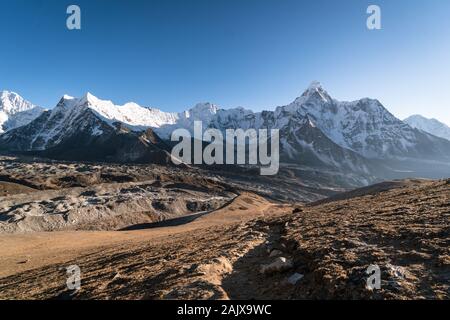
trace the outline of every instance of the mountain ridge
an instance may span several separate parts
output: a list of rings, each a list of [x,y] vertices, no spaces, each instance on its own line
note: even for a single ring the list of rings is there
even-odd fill
[[[447,163],[450,158],[450,141],[435,136],[414,128],[394,116],[376,99],[365,98],[349,102],[342,102],[332,98],[319,82],[314,81],[303,93],[290,104],[278,107],[271,111],[254,112],[243,108],[222,109],[211,103],[200,103],[183,112],[169,113],[153,108],[142,107],[135,103],[129,102],[123,105],[115,105],[112,101],[100,99],[89,93],[79,98],[64,95],[54,109],[44,112],[36,119],[24,126],[10,130],[0,136],[0,149],[21,152],[35,152],[52,156],[71,155],[82,161],[80,154],[87,156],[85,152],[74,153],[69,151],[71,147],[69,142],[87,150],[109,150],[105,154],[99,153],[95,160],[101,159],[102,155],[112,160],[129,161],[139,161],[163,158],[168,159],[169,147],[162,141],[169,141],[172,130],[180,128],[186,129],[192,133],[194,121],[202,121],[204,130],[214,128],[224,131],[228,129],[280,129],[280,157],[282,162],[326,168],[342,172],[357,173],[362,177],[361,181],[370,181],[382,171],[400,171],[409,172],[410,166],[403,168],[401,163],[405,159],[412,159],[416,163],[425,165],[424,161],[436,161]],[[158,141],[157,146],[151,145],[151,149],[156,152],[155,146],[162,152],[160,156],[148,157],[143,155],[149,152],[148,146],[141,148],[146,142],[142,134],[151,129],[151,133]],[[135,154],[129,147],[125,152],[129,157],[120,157],[119,152],[120,148],[106,148],[100,143],[117,144],[123,145],[126,141],[136,141],[139,151]],[[386,166],[386,160],[395,160],[396,169],[392,169],[390,164]],[[76,144],[81,140],[85,144]],[[135,142],[129,143],[136,147]]]
[[[421,115],[413,115],[403,120],[403,121],[408,124],[412,127],[426,132],[431,134],[445,139],[450,141],[450,127],[444,123],[436,119],[432,118],[427,118]]]

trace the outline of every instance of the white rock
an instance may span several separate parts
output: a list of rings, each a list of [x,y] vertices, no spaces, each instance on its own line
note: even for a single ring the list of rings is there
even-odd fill
[[[393,264],[387,264],[388,273],[393,277],[399,279],[405,279],[407,276],[407,271],[404,267],[392,265]]]
[[[284,257],[278,257],[275,261],[267,265],[262,265],[261,268],[261,273],[266,274],[281,272],[291,269],[293,265],[292,261],[287,259]]]

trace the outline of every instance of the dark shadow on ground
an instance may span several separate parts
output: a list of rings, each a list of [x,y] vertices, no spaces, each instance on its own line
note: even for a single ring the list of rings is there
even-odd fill
[[[224,208],[231,204],[238,196],[237,194],[236,196],[218,208],[213,210],[207,211],[203,211],[192,214],[156,222],[138,224],[126,227],[118,230],[119,231],[127,231],[147,229],[166,227],[177,226],[185,224],[190,223],[203,216],[219,210]]]
[[[127,231],[147,229],[166,227],[177,226],[185,224],[192,222],[200,217],[210,213],[209,211],[203,211],[205,212],[201,212],[193,214],[175,218],[157,222],[149,223],[138,224],[119,229],[119,231]]]

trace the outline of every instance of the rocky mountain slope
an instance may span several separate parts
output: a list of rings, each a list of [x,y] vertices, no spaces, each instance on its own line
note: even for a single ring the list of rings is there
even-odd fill
[[[99,100],[88,93],[87,95],[79,99],[67,96],[63,97],[55,108],[40,115],[37,119],[26,125],[6,132],[0,138],[0,149],[16,152],[25,152],[32,151],[36,154],[52,158],[91,161],[144,162],[167,164],[171,163],[170,158],[170,149],[152,130],[141,126],[137,123],[130,127],[126,122],[116,121],[115,117],[110,115],[116,113],[121,117],[128,119],[126,115],[117,111],[112,103]],[[139,115],[135,115],[138,119],[142,120]]]
[[[0,133],[25,125],[29,123],[38,117],[44,110],[43,108],[36,106],[29,102],[24,99],[17,94],[13,92],[5,91],[0,91]]]
[[[420,115],[414,115],[404,119],[404,122],[412,127],[431,134],[445,139],[450,140],[450,127],[443,123],[435,119],[429,119],[424,117]]]

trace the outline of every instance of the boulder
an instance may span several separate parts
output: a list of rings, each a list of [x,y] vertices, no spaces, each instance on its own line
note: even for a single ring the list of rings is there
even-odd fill
[[[293,268],[293,262],[290,260],[284,257],[279,257],[275,259],[275,261],[267,265],[262,265],[261,268],[261,273],[266,274],[270,274],[279,272],[283,272]]]

